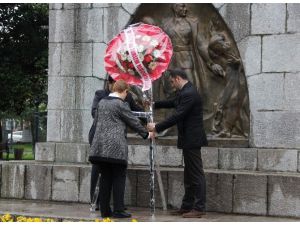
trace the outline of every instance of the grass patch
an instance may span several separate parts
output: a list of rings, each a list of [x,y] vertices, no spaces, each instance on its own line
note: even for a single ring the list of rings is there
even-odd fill
[[[15,159],[13,151],[13,149],[18,149],[23,148],[24,150],[22,158],[22,160],[34,160],[33,150],[31,149],[33,149],[33,145],[30,143],[26,143],[28,144],[17,144],[13,145],[13,148],[9,153],[9,157],[8,158],[9,160],[13,160]],[[3,153],[3,159],[5,159],[6,161],[7,153]]]

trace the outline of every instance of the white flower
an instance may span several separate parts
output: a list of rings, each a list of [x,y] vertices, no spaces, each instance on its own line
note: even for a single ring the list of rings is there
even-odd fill
[[[147,35],[146,35],[142,37],[142,41],[149,42],[151,39],[151,37]]]
[[[144,50],[144,46],[142,45],[138,45],[137,48],[138,53],[139,52],[143,52]]]
[[[144,56],[143,53],[139,53],[138,56],[140,61],[143,61],[144,60]]]
[[[135,75],[134,71],[132,69],[128,69],[128,73],[132,75]]]
[[[156,58],[160,57],[161,53],[161,51],[156,49],[157,50],[152,51],[154,52],[152,53],[155,58]]]
[[[135,35],[135,39],[140,39],[142,36],[138,34],[139,35]]]
[[[156,47],[158,45],[158,41],[154,39],[154,41],[153,39],[150,43],[151,46]]]
[[[123,61],[127,60],[127,55],[125,54],[121,54],[121,60]]]
[[[157,63],[153,62],[151,62],[148,67],[152,70],[156,68],[155,67],[157,66]]]

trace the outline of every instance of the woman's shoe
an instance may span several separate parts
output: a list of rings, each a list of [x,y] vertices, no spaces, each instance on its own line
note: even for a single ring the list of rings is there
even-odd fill
[[[124,211],[114,211],[112,215],[112,217],[117,218],[130,218],[131,216],[131,214]]]

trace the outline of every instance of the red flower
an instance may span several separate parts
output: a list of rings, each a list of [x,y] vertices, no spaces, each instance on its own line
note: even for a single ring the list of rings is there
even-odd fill
[[[132,62],[131,61],[128,65],[129,70],[130,69],[134,69],[134,66]]]
[[[122,60],[121,64],[123,68],[127,69],[127,63],[123,61]]]
[[[153,59],[153,58],[150,54],[146,54],[148,55],[145,55],[144,60],[146,63],[150,63]]]

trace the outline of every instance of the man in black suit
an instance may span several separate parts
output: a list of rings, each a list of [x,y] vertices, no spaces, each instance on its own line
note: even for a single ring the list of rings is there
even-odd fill
[[[174,108],[176,109],[174,113],[162,122],[148,124],[148,130],[153,131],[160,132],[176,124],[178,129],[178,139],[177,146],[179,149],[183,149],[184,163],[184,184],[185,192],[180,210],[177,211],[173,214],[180,214],[185,218],[199,218],[205,214],[206,190],[206,185],[201,156],[201,147],[207,145],[207,140],[203,125],[203,111],[201,98],[195,87],[188,81],[186,73],[183,70],[175,69],[170,71],[170,85],[178,91],[177,96],[173,100],[158,101],[154,103],[154,108]]]
[[[111,92],[113,86],[115,82],[109,75],[108,78],[105,89],[99,90],[96,91],[95,94],[92,105],[91,114],[93,118],[94,119],[96,115],[97,111],[98,104],[102,98],[107,97]],[[90,194],[90,198],[91,202],[93,200],[93,196],[96,188],[98,178],[100,173],[101,173],[100,168],[97,164],[92,164],[91,177]],[[137,105],[134,100],[131,93],[129,91],[124,101],[128,103],[131,110],[134,111],[144,111],[144,109]],[[99,210],[99,196],[96,202],[97,205],[96,210]],[[91,146],[93,137],[89,137],[89,143]],[[140,119],[143,121],[141,122],[146,122],[145,119]]]

